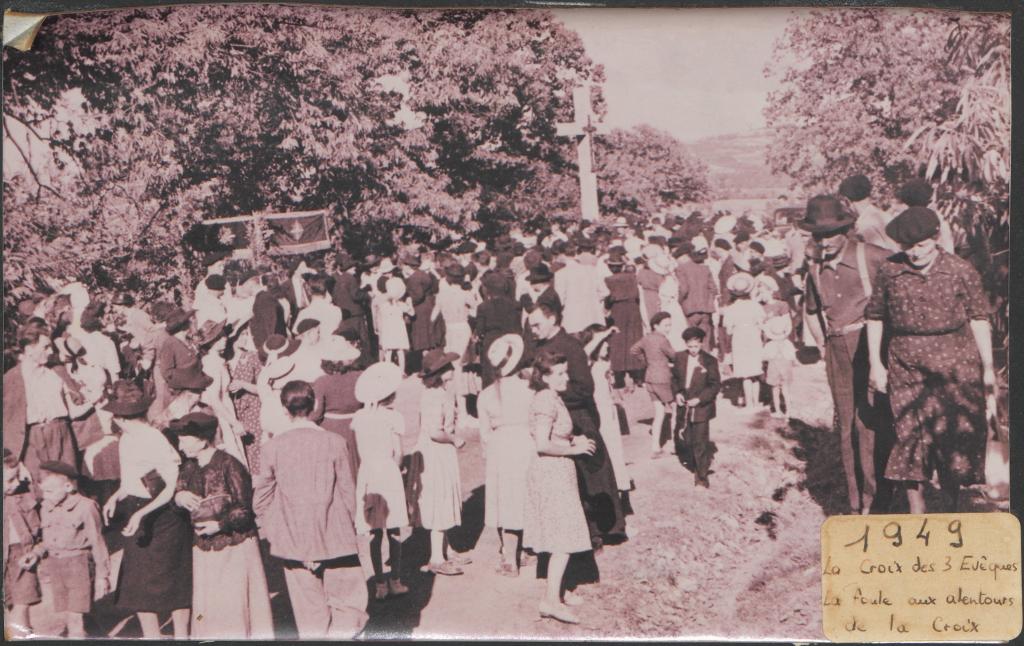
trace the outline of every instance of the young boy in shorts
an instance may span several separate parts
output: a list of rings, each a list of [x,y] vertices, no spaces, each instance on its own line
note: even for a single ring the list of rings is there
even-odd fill
[[[9,449],[3,449],[3,464],[4,500],[3,508],[4,590],[4,605],[9,611],[6,628],[11,637],[27,637],[32,633],[29,618],[29,606],[41,602],[41,593],[38,578],[34,566],[44,551],[40,542],[40,524],[37,500],[29,488],[30,481],[27,469],[17,461]]]
[[[76,487],[77,475],[74,467],[60,462],[45,462],[40,465],[40,486],[43,501],[41,519],[43,544],[46,554],[40,565],[40,571],[49,581],[53,592],[54,612],[65,613],[68,637],[85,638],[84,615],[91,611],[92,601],[106,595],[109,590],[110,559],[102,534],[102,524],[99,507],[96,502],[79,494]]]

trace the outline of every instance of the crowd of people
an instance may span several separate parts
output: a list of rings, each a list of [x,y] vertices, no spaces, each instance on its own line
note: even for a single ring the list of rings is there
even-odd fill
[[[477,434],[486,459],[485,522],[501,539],[492,567],[509,578],[545,557],[547,582],[539,614],[577,624],[570,560],[626,540],[632,481],[621,438],[629,430],[618,391],[644,388],[652,401],[651,460],[673,452],[694,472],[694,486],[707,488],[714,447],[709,430],[727,378],[742,381],[741,414],[768,409],[777,417],[791,417],[801,395],[794,376],[800,354],[815,345],[823,356],[835,406],[851,512],[886,511],[895,485],[904,488],[912,511],[924,511],[923,486],[937,473],[945,492],[980,481],[994,382],[987,302],[976,270],[945,247],[949,233],[918,183],[901,192],[909,206],[895,217],[870,206],[868,180],[854,176],[832,194],[809,199],[804,217],[785,233],[729,214],[658,217],[634,227],[622,217],[607,225],[579,223],[432,248],[410,245],[391,257],[356,257],[345,251],[252,262],[210,253],[191,302],[135,302],[131,294],[95,294],[77,281],[19,304],[18,362],[4,377],[4,596],[17,630],[29,631],[28,606],[39,601],[39,574],[52,586],[55,611],[66,613],[68,636],[81,637],[93,601],[113,591],[116,606],[137,615],[145,637],[158,637],[161,617],[171,615],[175,638],[272,638],[274,629],[264,564],[269,557],[281,565],[300,638],[352,638],[364,630],[369,602],[406,594],[402,550],[413,529],[430,533],[426,572],[458,577],[473,561],[450,545],[448,533],[463,523],[459,452]],[[118,527],[125,541],[115,582],[103,528]]]

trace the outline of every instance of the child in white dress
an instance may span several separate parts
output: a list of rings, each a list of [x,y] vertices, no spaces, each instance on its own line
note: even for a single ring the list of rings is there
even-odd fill
[[[405,317],[413,315],[414,311],[410,302],[404,299],[406,291],[405,283],[401,278],[394,277],[387,279],[384,293],[378,305],[379,323],[379,343],[382,355],[382,360],[393,361],[405,372],[405,354],[410,348],[410,344]]]
[[[401,583],[401,564],[402,544],[399,531],[409,524],[404,485],[400,469],[403,454],[401,440],[405,425],[403,416],[391,408],[402,379],[402,370],[390,362],[381,362],[372,366],[360,375],[355,387],[355,397],[364,407],[355,414],[352,422],[359,458],[359,466],[356,485],[356,529],[359,534],[370,534],[370,556],[374,573],[375,597],[379,600],[408,593],[408,588]],[[384,575],[382,547],[385,534],[388,539],[390,570]]]

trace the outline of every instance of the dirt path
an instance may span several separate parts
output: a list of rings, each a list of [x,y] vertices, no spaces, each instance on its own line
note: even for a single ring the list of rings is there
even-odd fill
[[[705,636],[800,640],[823,639],[820,629],[818,573],[818,528],[825,515],[809,489],[800,487],[807,464],[798,457],[802,448],[797,434],[765,413],[745,413],[724,402],[711,434],[718,447],[709,490],[694,487],[692,475],[672,456],[650,460],[647,425],[637,421],[650,415],[645,393],[637,392],[625,402],[633,432],[623,440],[628,463],[637,487],[630,498],[636,513],[628,519],[630,540],[622,545],[606,547],[597,558],[602,582],[578,588],[586,603],[580,610],[581,626],[567,626],[551,620],[538,620],[536,606],[545,584],[528,567],[517,580],[496,575],[497,540],[489,530],[481,535],[473,551],[474,562],[462,577],[439,577],[411,635],[418,637],[474,637],[482,639],[547,638],[701,637]],[[809,405],[795,405],[796,428],[824,428],[831,412],[821,364],[800,368],[802,391]],[[462,476],[467,492],[479,486],[482,476],[478,445],[470,445],[464,455]]]

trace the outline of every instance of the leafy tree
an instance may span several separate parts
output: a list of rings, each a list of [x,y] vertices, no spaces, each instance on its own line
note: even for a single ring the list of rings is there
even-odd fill
[[[706,199],[710,196],[706,166],[688,154],[682,144],[669,134],[647,126],[641,126],[629,130],[615,129],[608,135],[599,138],[595,153],[601,206],[606,213],[617,215],[639,215],[646,219],[668,208]]]
[[[767,157],[772,170],[794,178],[794,183],[807,190],[832,191],[849,173],[869,174],[882,206],[894,205],[893,192],[909,178],[924,177],[935,186],[935,204],[958,235],[958,252],[971,259],[982,274],[997,310],[996,339],[1005,345],[1007,330],[1007,284],[1009,145],[1009,19],[1007,15],[865,9],[839,9],[814,12],[791,20],[783,37],[777,41],[772,62],[764,72],[781,80],[781,89],[770,94],[764,116],[773,135]]]

